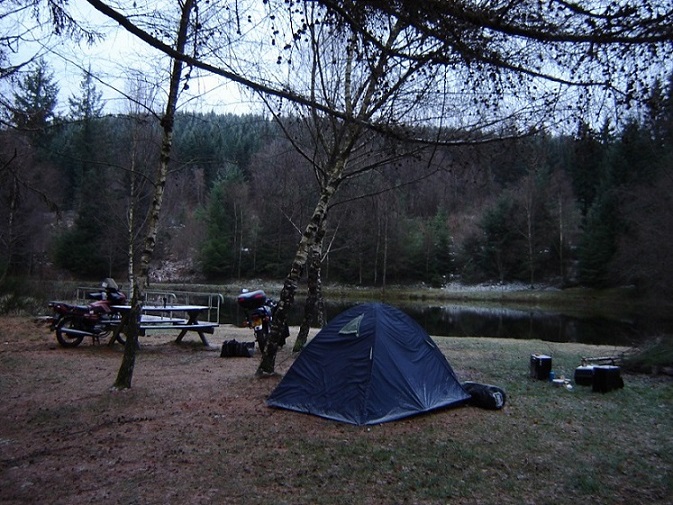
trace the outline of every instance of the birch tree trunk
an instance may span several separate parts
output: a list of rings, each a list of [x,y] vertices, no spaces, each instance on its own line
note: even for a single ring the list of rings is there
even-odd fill
[[[340,176],[343,170],[344,163],[342,160],[332,171],[333,176],[330,183],[323,188],[320,198],[309,223],[304,231],[289,273],[284,282],[279,301],[272,323],[269,339],[256,374],[258,376],[266,376],[275,374],[275,365],[276,355],[286,322],[288,313],[294,304],[296,291],[310,252],[323,239],[325,232],[325,222],[328,211],[328,205],[340,182]]]
[[[133,285],[132,308],[125,323],[127,336],[123,358],[114,386],[115,389],[126,389],[131,388],[135,362],[136,352],[138,345],[139,325],[141,313],[141,290],[149,286],[149,267],[156,244],[159,222],[172,146],[175,113],[177,104],[183,65],[182,61],[174,58],[170,79],[168,98],[164,114],[161,121],[163,133],[159,162],[154,180],[154,194],[149,214],[148,229],[141,256],[138,275],[133,275]],[[182,6],[181,16],[176,45],[176,49],[180,54],[184,53],[188,32],[190,16],[195,0],[186,0]]]
[[[307,287],[308,291],[304,309],[304,317],[293,348],[293,352],[298,352],[302,350],[306,343],[310,329],[312,323],[316,314],[316,308],[320,306],[321,292],[321,266],[322,248],[323,240],[320,240],[310,249],[308,259]],[[322,235],[324,236],[326,229],[326,221],[322,222]]]
[[[319,177],[321,190],[320,197],[309,223],[303,233],[289,273],[284,282],[279,301],[272,323],[269,339],[256,374],[258,376],[274,375],[276,355],[286,323],[287,315],[294,304],[295,294],[311,251],[321,243],[326,231],[325,224],[330,203],[334,194],[344,179],[347,164],[353,151],[363,135],[362,121],[370,118],[374,111],[379,110],[394,91],[388,90],[381,94],[380,81],[390,57],[388,51],[382,51],[373,65],[367,69],[368,75],[357,87],[353,80],[357,41],[355,35],[350,38],[345,51],[346,55],[343,76],[343,98],[347,116],[358,120],[353,122],[346,120],[333,123],[333,135],[329,141],[322,134],[318,134],[327,155],[325,164],[319,171]],[[324,57],[316,49],[312,91],[318,91],[323,83],[318,74],[321,65],[317,64],[319,58]],[[397,23],[389,32],[386,47],[391,48],[401,31],[401,23]],[[317,132],[323,127],[324,123],[314,109],[312,119]],[[357,99],[353,94],[354,87],[358,88]]]

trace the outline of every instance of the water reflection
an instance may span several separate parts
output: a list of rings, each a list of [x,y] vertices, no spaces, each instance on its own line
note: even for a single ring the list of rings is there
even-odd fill
[[[630,319],[614,320],[596,316],[579,317],[537,310],[526,310],[498,307],[476,307],[456,305],[437,307],[427,307],[417,312],[416,318],[425,328],[432,328],[437,334],[452,336],[479,336],[524,339],[537,339],[553,342],[576,342],[606,345],[631,345],[638,336],[639,332],[635,321]]]
[[[391,303],[405,312],[417,321],[429,334],[439,336],[473,336],[524,339],[537,339],[553,342],[574,342],[601,345],[633,345],[647,336],[663,333],[673,333],[673,321],[639,316],[612,318],[590,314],[578,315],[570,315],[557,312],[496,306],[450,305],[437,306],[420,303]],[[240,323],[244,317],[234,300],[225,300],[221,318],[224,323]],[[328,320],[353,305],[353,302],[326,302],[326,315]],[[295,308],[290,316],[290,325],[300,325],[302,301],[298,299]]]

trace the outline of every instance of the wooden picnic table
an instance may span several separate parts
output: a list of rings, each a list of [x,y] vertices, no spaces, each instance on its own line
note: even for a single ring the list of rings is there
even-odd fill
[[[215,329],[220,323],[208,321],[199,321],[199,316],[211,307],[200,305],[160,305],[158,306],[142,306],[139,328],[141,337],[146,335],[146,331],[165,330],[180,330],[175,342],[180,343],[184,337],[189,332],[196,332],[205,346],[210,346],[205,334],[213,334]],[[131,312],[131,305],[117,305],[112,308],[121,312],[125,317]]]

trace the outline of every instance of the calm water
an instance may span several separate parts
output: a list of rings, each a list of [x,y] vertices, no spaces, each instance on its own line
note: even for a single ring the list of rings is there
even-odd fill
[[[444,336],[475,336],[523,339],[537,339],[553,342],[573,342],[602,345],[633,345],[645,337],[665,333],[673,334],[673,319],[669,320],[643,316],[632,316],[621,318],[610,318],[589,314],[573,315],[535,310],[525,310],[498,306],[442,305],[431,305],[418,303],[406,304],[397,304],[391,303],[412,317],[431,335]],[[225,303],[221,312],[221,323],[240,324],[244,318],[243,311],[236,305],[234,297],[225,297]],[[327,303],[326,310],[328,319],[350,307],[354,303]],[[290,316],[290,325],[299,325],[304,300],[299,300]]]

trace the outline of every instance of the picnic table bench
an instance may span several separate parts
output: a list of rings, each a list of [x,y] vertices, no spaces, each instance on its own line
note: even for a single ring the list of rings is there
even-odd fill
[[[159,306],[142,306],[139,324],[140,335],[145,336],[147,331],[170,330],[180,330],[175,342],[180,343],[184,337],[189,332],[196,332],[205,346],[210,346],[205,334],[213,334],[215,328],[219,326],[219,322],[203,321],[199,321],[199,315],[208,310],[209,306],[199,305],[161,305]],[[121,312],[125,315],[131,312],[131,305],[113,306],[113,308]],[[187,316],[185,317],[176,317],[176,314]]]

